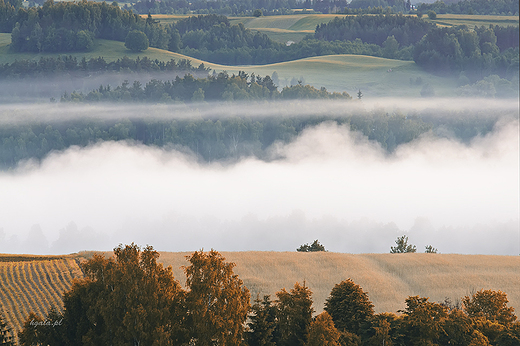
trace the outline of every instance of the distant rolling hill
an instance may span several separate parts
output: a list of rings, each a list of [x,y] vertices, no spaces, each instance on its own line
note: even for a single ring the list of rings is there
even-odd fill
[[[351,254],[326,252],[312,253],[300,253],[296,252],[221,252],[227,261],[237,263],[234,271],[244,282],[251,292],[253,300],[257,295],[269,294],[275,299],[275,293],[282,288],[291,289],[295,282],[305,283],[313,292],[314,309],[318,312],[323,310],[324,303],[334,285],[349,278],[361,286],[375,306],[376,313],[386,311],[395,313],[405,307],[404,300],[409,296],[417,295],[427,297],[436,302],[442,301],[447,297],[453,301],[482,289],[500,290],[507,293],[510,306],[514,307],[517,314],[520,310],[520,256],[459,255],[453,254]],[[92,256],[91,252],[59,257],[0,255],[0,308],[11,327],[19,331],[30,310],[43,315],[51,307],[61,307],[60,295],[69,288],[74,278],[83,277],[78,262]],[[185,285],[185,277],[182,267],[188,264],[185,256],[192,254],[188,252],[179,253],[162,252],[159,261],[166,265],[171,265],[176,279]],[[107,251],[106,256],[113,255]]]
[[[282,87],[296,81],[301,80],[318,88],[324,87],[331,91],[348,92],[354,97],[358,90],[362,91],[366,98],[377,97],[420,97],[421,85],[411,84],[410,80],[422,79],[422,85],[430,83],[438,96],[452,96],[457,84],[457,79],[453,77],[439,77],[423,71],[412,61],[405,61],[358,55],[332,55],[313,57],[297,60],[265,65],[228,66],[210,63],[180,54],[154,48],[150,48],[140,53],[134,53],[126,49],[123,42],[97,39],[94,51],[84,53],[58,54],[45,53],[37,54],[10,52],[8,48],[10,41],[10,34],[0,34],[0,63],[11,63],[18,59],[30,59],[37,60],[41,57],[46,57],[62,55],[71,55],[79,59],[84,57],[88,59],[102,56],[108,62],[127,56],[133,59],[140,57],[146,57],[163,61],[186,59],[192,60],[192,65],[197,66],[201,63],[217,72],[224,71],[231,73],[237,73],[243,71],[263,76],[272,74],[276,71],[279,77],[278,87]]]

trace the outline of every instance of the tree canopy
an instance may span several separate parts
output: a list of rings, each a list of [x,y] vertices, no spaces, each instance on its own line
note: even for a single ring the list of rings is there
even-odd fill
[[[132,30],[134,31],[130,31],[126,37],[125,42],[125,47],[134,52],[140,52],[146,50],[149,46],[149,42],[147,37],[145,33],[141,31],[137,30]]]
[[[186,304],[189,329],[191,339],[195,341],[197,345],[234,345],[238,346],[242,344],[244,330],[243,326],[250,308],[250,293],[241,280],[233,272],[234,263],[225,262],[225,258],[216,251],[212,250],[207,254],[201,250],[194,253],[186,258],[190,263],[185,269],[187,279],[186,284],[188,290],[186,294]]]
[[[416,251],[416,246],[414,245],[408,244],[408,236],[404,235],[402,236],[397,238],[396,242],[395,240],[396,245],[395,247],[391,247],[390,253],[415,253]]]
[[[325,303],[324,310],[329,313],[339,331],[343,331],[356,334],[360,334],[364,323],[372,317],[374,313],[374,306],[370,301],[366,292],[364,292],[360,286],[356,284],[349,278],[335,285]]]
[[[324,252],[326,251],[325,247],[321,244],[320,244],[318,240],[315,240],[311,245],[307,244],[309,243],[301,245],[297,250],[299,252]]]

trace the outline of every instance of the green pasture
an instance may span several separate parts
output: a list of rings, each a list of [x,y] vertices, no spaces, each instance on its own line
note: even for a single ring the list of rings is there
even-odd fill
[[[0,33],[0,63],[11,63],[17,60],[25,59],[34,60],[38,60],[42,57],[53,57],[67,55],[75,56],[80,61],[84,56],[87,60],[91,58],[103,57],[108,62],[117,60],[125,56],[134,59],[138,57],[147,57],[151,59],[157,59],[163,61],[175,60],[187,58],[186,56],[168,51],[155,48],[149,48],[143,52],[136,53],[129,50],[125,47],[123,42],[109,40],[97,39],[95,41],[94,49],[89,52],[65,53],[15,53],[10,51],[8,46],[10,43],[10,34]],[[203,61],[193,58],[189,58],[194,66],[197,66]]]
[[[293,79],[298,80],[303,79],[305,83],[310,84],[318,88],[325,87],[330,91],[345,91],[354,96],[360,88],[366,98],[388,96],[419,96],[422,87],[410,84],[410,78],[416,80],[420,76],[424,84],[428,83],[433,86],[437,95],[442,96],[451,96],[456,86],[456,78],[441,78],[422,71],[413,61],[404,61],[357,55],[331,55],[329,56],[314,57],[292,61],[265,65],[228,66],[204,62],[206,66],[218,72],[225,70],[231,74],[243,71],[263,76],[272,75],[275,70],[279,77],[279,87],[289,85]],[[92,52],[63,54],[43,53],[14,53],[9,51],[10,34],[0,34],[0,63],[11,63],[18,59],[26,59],[37,60],[41,57],[48,57],[62,55],[74,55],[78,60],[84,57],[88,59],[102,56],[108,62],[127,56],[132,59],[146,57],[163,61],[176,60],[188,58],[192,61],[192,65],[197,66],[203,61],[176,53],[154,48],[150,48],[143,52],[134,53],[125,48],[123,42],[104,40],[99,39],[95,41],[95,48]]]
[[[366,97],[420,97],[420,92],[423,85],[427,83],[432,85],[437,96],[451,96],[456,86],[456,78],[441,78],[422,71],[413,61],[404,61],[357,55],[328,55],[330,56],[313,57],[294,61],[258,66],[248,66],[226,67],[227,72],[234,73],[242,70],[248,73],[252,72],[262,75],[272,75],[275,70],[279,77],[279,87],[290,85],[292,78],[298,80],[303,78],[306,84],[310,84],[318,88],[324,86],[330,91],[346,91],[354,97],[360,89]],[[419,77],[423,80],[422,85],[412,85],[409,79],[415,80]]]

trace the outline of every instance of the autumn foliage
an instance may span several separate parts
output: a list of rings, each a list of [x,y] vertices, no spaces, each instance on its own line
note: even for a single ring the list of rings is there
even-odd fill
[[[387,312],[376,314],[367,292],[349,278],[335,285],[326,302],[324,311],[313,318],[312,291],[304,284],[297,283],[289,290],[282,288],[273,300],[267,295],[255,299],[250,306],[250,293],[238,276],[233,273],[234,263],[227,262],[221,254],[213,250],[209,252],[198,251],[187,257],[188,265],[183,268],[187,278],[185,288],[173,277],[172,269],[157,262],[159,255],[150,245],[142,249],[134,244],[116,247],[112,258],[96,255],[82,265],[85,277],[76,281],[63,297],[64,310],[51,310],[45,317],[32,313],[27,317],[23,331],[18,334],[20,345],[151,345],[208,346],[308,346],[403,345],[520,346],[520,325],[512,307],[508,307],[507,295],[503,292],[483,289],[461,299],[461,304],[452,304],[448,299],[444,302],[431,302],[428,297],[410,296],[405,301],[405,308],[396,314]]]

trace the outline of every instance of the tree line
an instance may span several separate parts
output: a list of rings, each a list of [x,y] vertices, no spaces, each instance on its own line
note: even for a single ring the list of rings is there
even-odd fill
[[[115,248],[113,257],[109,258],[96,254],[81,265],[85,275],[83,279],[74,282],[72,286],[63,296],[63,310],[50,310],[44,317],[30,312],[18,337],[22,346],[46,345],[97,345],[120,344],[143,345],[215,345],[284,346],[411,345],[484,345],[511,346],[520,343],[520,325],[513,308],[507,306],[508,301],[506,293],[483,289],[462,298],[460,302],[453,303],[448,299],[442,302],[430,302],[428,297],[410,296],[405,300],[406,307],[397,314],[386,312],[376,314],[368,294],[349,278],[335,285],[325,303],[324,312],[313,317],[312,291],[304,284],[296,283],[290,291],[282,287],[273,301],[269,295],[257,296],[251,306],[249,290],[233,271],[234,263],[226,262],[224,257],[216,251],[197,251],[186,257],[188,265],[184,267],[186,278],[186,289],[173,276],[171,267],[164,268],[158,261],[159,255],[150,245],[142,249],[133,244]]]
[[[328,92],[325,88],[317,89],[312,86],[299,83],[295,85],[284,87],[280,93],[270,76],[261,77],[254,74],[249,75],[243,71],[229,76],[226,71],[211,75],[204,78],[194,78],[190,73],[182,77],[177,76],[175,80],[169,80],[165,81],[154,79],[142,86],[140,82],[136,81],[131,85],[126,81],[112,89],[109,85],[93,90],[87,94],[73,92],[69,94],[65,93],[61,98],[61,102],[95,102],[99,101],[112,102],[161,102],[165,103],[172,102],[232,101],[238,101],[304,99],[352,99],[348,93]]]
[[[358,38],[365,42],[382,46],[389,36],[393,36],[397,41],[400,46],[407,46],[415,44],[427,33],[435,27],[435,24],[429,23],[415,16],[407,16],[399,14],[397,15],[382,15],[370,16],[368,15],[337,17],[328,23],[324,23],[317,26],[314,35],[315,39],[331,41],[352,41]]]
[[[144,72],[180,72],[197,74],[202,73],[206,74],[210,69],[205,67],[203,63],[196,67],[192,65],[191,60],[186,59],[172,60],[166,62],[155,59],[150,59],[147,57],[132,59],[126,56],[114,61],[108,62],[102,57],[86,59],[85,56],[80,60],[73,56],[68,56],[64,55],[56,57],[42,57],[38,60],[31,60],[23,59],[10,63],[0,64],[0,79],[9,78],[21,78],[58,75],[69,75],[77,77],[84,77],[107,72],[141,73]]]
[[[203,0],[196,0],[190,2],[186,0],[167,0],[163,1],[147,0],[140,0],[129,7],[138,13],[145,14],[149,13],[156,14],[214,14],[240,16],[252,16],[255,10],[260,9],[264,15],[289,14],[291,9],[301,8],[301,1],[295,0],[217,0],[213,1]]]
[[[518,56],[519,26],[505,28],[497,26],[469,28],[465,27],[441,28],[413,16],[393,15],[364,15],[336,18],[329,23],[318,25],[314,34],[298,43],[287,45],[275,42],[264,34],[246,29],[243,24],[231,25],[227,17],[220,15],[194,16],[163,26],[150,16],[145,19],[127,10],[122,10],[114,4],[88,2],[74,3],[66,2],[54,3],[50,0],[39,8],[20,9],[16,12],[11,4],[0,1],[0,26],[12,30],[11,48],[16,51],[78,51],[92,48],[94,38],[104,38],[124,41],[130,33],[141,32],[147,37],[150,46],[169,50],[216,63],[233,65],[248,64],[266,64],[328,54],[357,54],[411,60],[427,70],[444,73],[467,71],[466,75],[474,82],[491,74],[512,78],[518,74]]]
[[[519,15],[519,3],[515,0],[463,0],[447,4],[443,0],[438,0],[432,3],[421,3],[417,6],[417,10],[426,13],[429,11],[434,11],[440,14],[450,13],[451,14],[464,14],[487,15]]]
[[[12,5],[0,0],[0,29],[4,32],[11,32],[11,42],[10,49],[17,52],[59,52],[88,51],[93,48],[93,43],[95,38],[124,41],[131,30],[138,30],[144,32],[147,36],[150,46],[164,49],[168,47],[169,37],[165,28],[153,20],[143,18],[128,10],[122,10],[115,2],[109,5],[105,2],[84,1],[80,2],[59,2],[55,3],[51,0],[46,1],[41,7],[20,8],[16,11]]]
[[[415,62],[425,70],[440,73],[449,73],[465,71],[466,75],[473,80],[478,80],[492,74],[511,78],[518,75],[519,62],[518,33],[518,27],[511,27],[503,28],[492,25],[488,27],[475,27],[473,31],[465,27],[445,28],[435,27],[424,36],[415,46],[413,54]]]

